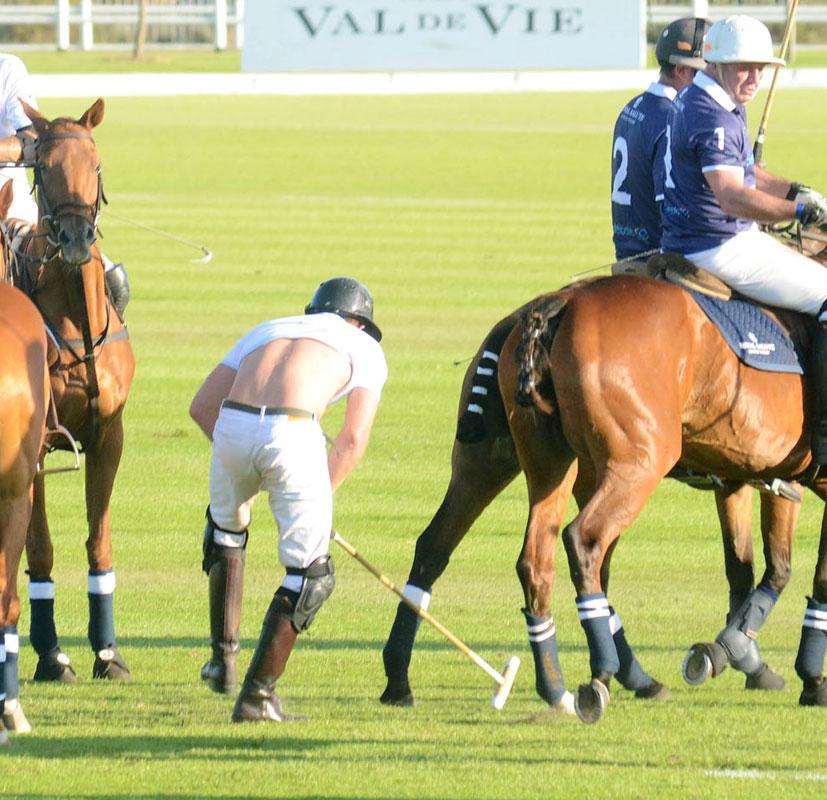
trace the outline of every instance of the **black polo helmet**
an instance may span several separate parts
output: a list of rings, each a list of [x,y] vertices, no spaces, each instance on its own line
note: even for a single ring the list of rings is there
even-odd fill
[[[688,17],[678,19],[667,25],[659,35],[656,43],[655,54],[658,63],[662,65],[674,65],[687,66],[697,69],[705,69],[706,63],[702,57],[703,38],[710,25],[704,18]]]
[[[373,299],[371,294],[364,284],[353,278],[343,276],[331,278],[321,283],[314,294],[310,302],[305,308],[305,314],[321,313],[326,312],[336,314],[345,318],[354,319],[365,325],[365,331],[377,341],[381,341],[382,335],[381,331],[373,320]]]

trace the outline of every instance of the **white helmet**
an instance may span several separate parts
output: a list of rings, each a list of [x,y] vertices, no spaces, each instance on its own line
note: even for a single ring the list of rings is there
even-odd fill
[[[770,32],[760,20],[744,15],[732,15],[714,23],[704,37],[703,58],[709,63],[749,63],[785,65],[785,60],[773,56],[773,46]]]

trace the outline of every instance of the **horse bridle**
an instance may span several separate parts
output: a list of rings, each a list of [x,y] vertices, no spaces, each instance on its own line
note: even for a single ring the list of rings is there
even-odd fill
[[[95,201],[87,204],[68,201],[52,207],[48,199],[43,177],[44,168],[39,159],[40,145],[63,139],[74,139],[95,141],[88,131],[64,131],[53,133],[49,132],[37,138],[37,155],[33,164],[34,180],[34,188],[37,194],[37,199],[42,208],[40,220],[48,225],[47,242],[55,248],[60,248],[59,237],[61,229],[61,219],[70,216],[76,216],[88,220],[94,229],[97,239],[97,229],[101,205],[107,203],[102,180],[102,169],[99,162],[96,168],[97,180],[97,191]]]
[[[63,139],[88,140],[94,144],[94,139],[87,130],[75,131],[68,130],[57,132],[49,132],[38,136],[34,166],[34,188],[41,211],[39,221],[47,223],[48,231],[45,235],[47,243],[59,253],[60,249],[61,220],[71,216],[82,218],[90,223],[94,232],[93,244],[97,237],[97,227],[101,204],[107,202],[103,188],[100,162],[96,165],[97,191],[94,203],[64,202],[52,207],[48,199],[43,176],[44,168],[40,160],[40,147],[44,144]],[[44,321],[63,346],[74,356],[76,362],[66,365],[62,364],[57,368],[68,369],[77,364],[84,363],[87,369],[87,383],[85,389],[90,405],[90,441],[96,440],[98,434],[100,390],[95,363],[95,347],[107,339],[109,324],[109,305],[107,304],[106,324],[103,332],[97,342],[93,341],[85,295],[82,273],[78,270],[75,274],[76,291],[82,300],[80,327],[82,336],[83,354],[76,352],[71,343],[62,338],[44,315]],[[51,260],[45,254],[41,264]]]

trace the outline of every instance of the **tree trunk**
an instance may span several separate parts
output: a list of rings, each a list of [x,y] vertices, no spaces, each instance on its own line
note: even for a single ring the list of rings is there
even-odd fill
[[[139,4],[138,19],[133,54],[135,59],[140,59],[143,57],[146,38],[147,23],[146,14],[147,0],[140,0]]]

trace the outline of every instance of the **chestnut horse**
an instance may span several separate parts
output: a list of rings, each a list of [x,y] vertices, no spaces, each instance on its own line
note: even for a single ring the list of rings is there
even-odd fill
[[[33,505],[33,485],[44,437],[46,412],[48,401],[48,375],[46,363],[46,337],[42,320],[33,304],[20,291],[0,281],[0,445],[0,746],[8,741],[7,728],[24,732],[30,728],[19,702],[16,664],[18,637],[16,627],[21,612],[17,589],[17,576]],[[0,221],[4,218],[12,199],[12,185],[9,180],[0,189]],[[6,233],[4,223],[0,222],[0,278],[5,276]]]
[[[100,159],[91,131],[103,120],[104,104],[100,98],[77,120],[62,117],[50,121],[33,108],[23,104],[37,134],[37,154],[33,172],[39,210],[39,225],[17,248],[31,296],[40,311],[50,333],[55,357],[50,362],[51,388],[58,419],[78,442],[85,454],[85,486],[88,532],[86,547],[88,564],[89,640],[95,655],[92,677],[127,681],[130,672],[116,648],[113,602],[115,584],[110,533],[110,499],[124,444],[122,414],[134,372],[134,360],[126,329],[107,295],[100,251],[96,243],[98,217],[103,196]],[[54,620],[53,550],[47,521],[43,477],[35,479],[34,508],[26,549],[30,581],[31,641],[39,657],[34,680],[72,682],[75,675],[68,657],[59,646]]]
[[[521,312],[501,351],[498,380],[508,423],[528,486],[529,516],[518,568],[527,597],[540,590],[539,603],[546,605],[554,573],[554,546],[572,492],[580,509],[563,534],[579,615],[590,649],[591,683],[580,685],[575,704],[578,715],[587,723],[601,719],[609,700],[609,679],[620,670],[620,655],[609,624],[612,614],[606,595],[610,560],[620,534],[636,519],[650,495],[676,463],[732,481],[795,479],[811,468],[809,399],[804,379],[798,374],[766,372],[745,367],[724,343],[720,333],[686,291],[674,285],[644,277],[629,275],[591,281],[565,295],[548,295],[537,299]],[[717,671],[728,663],[750,674],[761,665],[754,639],[782,588],[769,576],[750,592],[712,645],[700,645],[689,678],[709,667]],[[809,485],[822,500],[827,497],[827,480],[819,477]],[[789,561],[789,541],[769,561]],[[815,602],[822,604],[827,598],[817,573]],[[801,704],[816,704],[805,683]]]
[[[432,520],[418,538],[407,589],[411,596],[429,595],[434,584],[447,567],[451,555],[481,513],[521,471],[497,382],[498,362],[503,343],[531,304],[527,304],[500,321],[489,332],[466,371],[460,396],[457,431],[452,453],[450,481],[442,502]],[[540,697],[552,707],[573,713],[573,700],[566,690],[557,656],[556,635],[550,611],[553,572],[546,565],[553,562],[554,541],[549,540],[529,558],[525,552],[517,568],[525,591],[524,613],[535,666],[535,687]],[[722,535],[726,576],[730,586],[728,618],[740,607],[755,586],[752,540],[752,488],[740,481],[728,481],[714,490]],[[761,493],[762,531],[768,563],[763,580],[781,591],[789,579],[789,548],[800,505],[770,493]],[[382,654],[388,683],[380,699],[387,705],[411,705],[414,701],[408,672],[420,619],[401,602]],[[640,698],[668,698],[668,692],[642,670],[626,640],[623,628],[616,616],[614,638],[622,662],[618,680]],[[784,681],[765,665],[756,675],[746,677],[747,689],[782,689]],[[554,293],[564,301],[581,284],[576,284]]]

